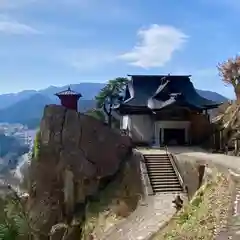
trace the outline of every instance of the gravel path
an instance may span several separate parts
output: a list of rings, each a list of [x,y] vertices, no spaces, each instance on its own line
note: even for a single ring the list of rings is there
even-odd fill
[[[172,201],[176,196],[176,194],[170,194],[158,194],[153,196],[149,196],[145,199],[145,203],[139,206],[136,211],[131,214],[128,218],[116,226],[110,229],[102,239],[103,240],[145,240],[149,239],[152,234],[159,230],[159,228],[172,218],[175,213],[175,209],[173,206]],[[182,195],[182,199],[186,199],[186,196]]]

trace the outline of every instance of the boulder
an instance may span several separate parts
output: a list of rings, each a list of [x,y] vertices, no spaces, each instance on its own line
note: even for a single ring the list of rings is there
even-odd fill
[[[39,150],[38,155],[31,163],[29,172],[31,189],[28,205],[31,219],[35,228],[47,235],[53,225],[66,220],[70,222],[75,210],[75,205],[84,204],[88,197],[97,193],[102,179],[112,176],[118,171],[122,162],[130,155],[132,148],[132,143],[130,137],[121,135],[116,131],[111,129],[100,121],[90,116],[84,115],[57,105],[49,105],[45,107],[43,116],[40,127],[39,140]]]

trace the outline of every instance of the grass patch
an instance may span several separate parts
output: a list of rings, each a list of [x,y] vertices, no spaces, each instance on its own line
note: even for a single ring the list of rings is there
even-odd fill
[[[222,227],[221,224],[223,220],[227,218],[231,195],[229,187],[229,182],[227,178],[222,174],[218,173],[198,190],[188,205],[184,206],[182,210],[178,212],[175,216],[169,223],[166,227],[153,236],[151,240],[210,240],[214,239],[214,230],[216,225],[218,230],[218,228]]]

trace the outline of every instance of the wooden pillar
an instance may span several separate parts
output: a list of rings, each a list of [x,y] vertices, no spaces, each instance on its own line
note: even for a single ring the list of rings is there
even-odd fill
[[[240,139],[237,138],[236,142],[237,140],[237,148],[236,155],[238,155],[240,144]]]
[[[219,145],[221,151],[223,149],[222,142],[222,130],[220,130],[219,135]]]
[[[225,154],[228,155],[228,144],[225,144]]]
[[[192,141],[191,127],[189,125],[188,132],[188,144],[191,145]]]
[[[238,139],[234,139],[234,150],[235,154],[237,154],[238,148]]]
[[[214,132],[213,137],[213,149],[216,149],[216,136]]]
[[[161,128],[161,143],[164,144],[164,128]]]

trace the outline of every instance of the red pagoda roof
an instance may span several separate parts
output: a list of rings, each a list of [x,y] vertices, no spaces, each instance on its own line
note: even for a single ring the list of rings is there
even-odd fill
[[[70,89],[70,87],[68,87],[68,89],[55,94],[57,96],[65,96],[67,95],[74,96],[72,95],[80,97],[83,96],[81,94]]]

